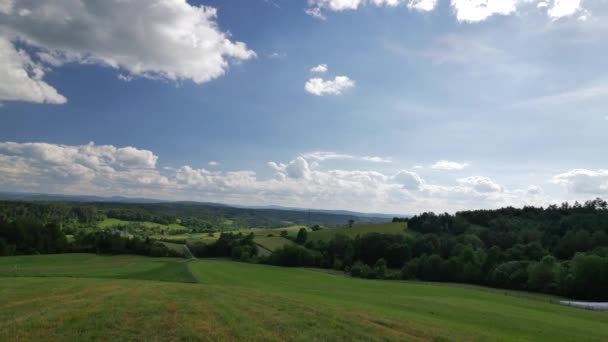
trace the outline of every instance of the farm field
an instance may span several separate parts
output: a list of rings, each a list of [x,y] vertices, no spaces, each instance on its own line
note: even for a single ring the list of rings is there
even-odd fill
[[[368,233],[399,234],[406,234],[406,223],[390,223],[374,224],[356,225],[350,228],[328,228],[308,233],[308,241],[318,241],[316,240],[329,241],[336,235],[340,234],[349,236],[353,238],[358,235],[362,235]]]
[[[303,226],[289,226],[291,227],[279,228],[256,228],[235,230],[225,231],[225,233],[237,233],[248,234],[253,233],[255,237],[255,242],[266,250],[273,251],[274,249],[290,243],[290,241],[280,237],[281,231],[286,231],[289,237],[296,237],[299,229],[307,227]],[[221,232],[216,232],[214,233],[194,233],[170,235],[155,235],[151,238],[177,241],[185,241],[190,243],[197,242],[211,243],[219,239]]]
[[[139,256],[124,255],[118,256],[99,256],[91,254],[58,254],[57,255],[0,257],[0,277],[69,277],[102,278],[139,279],[148,279],[166,281],[173,281],[194,282],[195,280],[189,271],[186,259],[172,258],[154,258]]]
[[[151,230],[162,230],[167,231],[178,230],[180,231],[187,230],[187,228],[181,225],[173,223],[173,224],[166,225],[153,222],[139,221],[128,221],[111,218],[107,218],[97,224],[97,228],[104,229],[131,226]]]
[[[254,237],[254,241],[260,248],[258,253],[261,255],[269,255],[273,251],[277,249],[281,248],[287,245],[296,245],[293,241],[287,239],[279,236],[266,237],[260,236]]]
[[[104,257],[80,254],[76,255],[14,257],[0,258],[0,340],[211,340],[230,341],[238,339],[260,341],[365,340],[460,341],[608,341],[608,314],[583,310],[548,303],[546,296],[523,298],[504,295],[501,290],[433,284],[361,280],[308,269],[293,269],[216,260],[158,259],[128,256]],[[147,281],[136,277],[147,273]]]
[[[185,246],[184,244],[167,242],[162,241],[164,242],[160,242],[164,245],[175,252],[180,253],[178,254],[184,255],[185,251],[184,250]]]

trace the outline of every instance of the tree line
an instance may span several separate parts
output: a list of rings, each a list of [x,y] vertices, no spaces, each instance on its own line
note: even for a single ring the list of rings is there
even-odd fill
[[[45,224],[38,222],[21,220],[8,222],[0,217],[0,256],[40,254],[73,253],[122,254],[134,254],[159,257],[177,257],[182,256],[158,241],[136,237],[127,237],[113,231],[101,231],[89,232],[81,231],[74,235],[72,241],[69,241],[65,233],[54,223]]]
[[[585,203],[554,205],[544,208],[525,207],[520,209],[510,207],[496,210],[463,211],[453,215],[447,214],[424,213],[410,218],[396,218],[393,222],[403,222],[408,233],[401,235],[370,233],[352,238],[345,235],[338,235],[329,241],[299,241],[302,246],[286,246],[273,252],[269,258],[259,258],[260,262],[286,266],[312,266],[342,270],[355,277],[386,279],[416,279],[428,281],[457,282],[483,285],[511,289],[533,291],[591,300],[608,300],[608,213],[606,202],[599,198]]]

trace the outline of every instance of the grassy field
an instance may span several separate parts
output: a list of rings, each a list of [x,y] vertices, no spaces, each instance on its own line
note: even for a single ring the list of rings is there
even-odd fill
[[[196,282],[188,268],[187,260],[175,258],[154,258],[135,256],[98,256],[90,254],[60,254],[58,255],[34,256],[0,257],[0,277],[70,277],[103,278],[138,279],[170,281]]]
[[[165,225],[157,223],[144,221],[126,221],[112,218],[108,218],[104,220],[97,223],[97,228],[103,229],[114,228],[129,226],[135,226],[142,229],[159,230],[161,229],[165,231],[180,230],[187,230],[187,228],[181,225],[177,224],[173,224]]]
[[[266,242],[269,241],[282,241],[279,247],[285,244],[289,240],[281,239],[268,239],[273,237],[279,237],[282,231],[286,231],[290,237],[295,237],[300,228],[307,228],[304,226],[291,226],[289,227],[272,229],[270,228],[257,228],[234,230],[226,231],[226,233],[238,233],[247,234],[254,233],[256,243],[264,247],[279,245],[278,243]],[[181,241],[186,241],[190,243],[198,242],[211,243],[219,239],[221,232],[216,232],[211,234],[207,233],[194,233],[170,235],[154,235],[153,238],[159,239]],[[274,246],[273,248],[269,250],[274,250]]]
[[[166,242],[160,242],[164,245],[175,252],[180,253],[178,254],[184,255],[185,253],[184,246],[183,244]]]
[[[285,238],[278,236],[269,237],[259,236],[254,239],[255,243],[260,246],[259,253],[261,255],[267,255],[271,252],[275,250],[283,247],[287,245],[295,245],[294,242]],[[269,253],[265,253],[266,250]]]
[[[406,234],[406,223],[384,223],[380,224],[356,225],[351,228],[328,228],[318,231],[308,233],[308,240],[316,241],[319,240],[328,241],[338,234],[346,235],[354,238],[356,236],[374,232],[388,234]]]
[[[335,340],[488,341],[608,341],[608,314],[577,309],[551,304],[543,297],[529,299],[504,295],[501,291],[479,288],[405,282],[374,281],[349,278],[315,270],[282,268],[217,260],[184,261],[179,259],[156,259],[128,256],[102,257],[90,255],[62,255],[0,258],[0,340],[187,340],[322,341]]]
[[[211,243],[217,240],[221,233],[217,232],[215,233],[211,233],[211,235],[208,233],[190,233],[184,234],[162,235],[154,235],[150,238],[159,239],[177,241],[186,241],[191,243],[194,242],[200,242]]]

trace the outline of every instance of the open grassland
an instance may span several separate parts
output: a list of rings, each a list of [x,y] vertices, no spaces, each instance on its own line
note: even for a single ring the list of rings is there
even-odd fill
[[[503,295],[501,291],[464,287],[416,283],[360,280],[308,269],[291,269],[218,260],[200,260],[185,262],[178,259],[151,259],[140,257],[101,257],[85,255],[14,257],[0,258],[0,341],[25,340],[179,340],[328,341],[333,340],[404,341],[608,341],[608,314],[550,304],[544,297],[529,299]],[[177,281],[172,283],[134,279],[108,279],[113,278],[129,278],[143,272],[159,275],[157,279]],[[185,283],[181,271],[171,275],[165,271],[166,266],[185,271],[195,283]],[[12,273],[15,265],[21,273]]]
[[[264,251],[269,252],[265,254],[268,254],[275,250],[283,247],[287,245],[296,245],[293,241],[287,239],[279,236],[273,236],[271,237],[255,237],[254,242],[262,249],[259,249],[261,255],[264,255]]]
[[[142,279],[168,281],[195,282],[188,268],[187,260],[175,258],[153,258],[138,256],[99,256],[91,254],[60,254],[56,255],[34,256],[0,257],[0,277],[76,277],[99,278]]]
[[[112,218],[108,218],[104,220],[97,223],[97,228],[104,229],[114,228],[129,227],[141,228],[143,230],[162,230],[168,232],[177,230],[180,231],[187,230],[187,228],[181,225],[177,224],[172,224],[166,225],[152,222],[142,221],[128,221],[117,219]]]
[[[265,249],[271,246],[270,251],[274,250],[276,246],[281,247],[290,241],[284,238],[272,239],[274,237],[279,237],[282,231],[287,231],[288,236],[296,238],[298,231],[306,226],[290,226],[290,227],[280,228],[256,228],[224,231],[227,233],[231,233],[254,234],[256,243],[257,243]],[[151,238],[166,240],[180,241],[185,241],[189,243],[201,242],[206,243],[212,243],[220,238],[221,232],[216,232],[214,233],[192,233],[169,235],[155,235]],[[275,241],[275,243],[269,242],[270,241]]]
[[[406,234],[406,223],[383,223],[381,224],[376,224],[356,225],[350,228],[347,227],[343,228],[328,228],[313,232],[309,232],[308,236],[308,240],[315,241],[319,240],[328,241],[338,234],[346,235],[353,238],[358,235],[362,235],[368,233],[398,234]]]
[[[160,242],[164,245],[175,252],[181,255],[185,255],[185,245],[183,244],[167,242]]]

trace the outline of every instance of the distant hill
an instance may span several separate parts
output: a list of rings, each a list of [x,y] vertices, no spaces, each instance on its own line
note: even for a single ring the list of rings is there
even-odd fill
[[[266,206],[237,206],[237,207],[253,209],[273,209],[278,210],[314,212],[341,215],[364,217],[384,218],[391,219],[395,217],[411,217],[412,215],[395,214],[385,213],[369,213],[359,212],[344,210],[336,210],[316,209],[312,209],[293,207],[287,207],[272,205]]]
[[[271,214],[276,211],[297,212],[298,217],[305,215],[305,222],[309,212],[319,214],[336,215],[347,220],[339,223],[346,222],[353,217],[358,218],[367,218],[370,220],[355,220],[362,222],[384,222],[395,217],[410,217],[410,215],[378,213],[367,213],[342,210],[309,209],[305,208],[287,207],[271,205],[265,206],[243,206],[209,202],[183,201],[173,201],[145,198],[134,198],[119,196],[112,196],[108,197],[88,195],[67,195],[57,194],[0,192],[0,200],[40,201],[61,202],[78,202],[93,203],[97,202],[108,203],[149,204],[159,204],[163,203],[167,204],[184,205],[185,207],[196,206],[218,207],[227,208],[255,210],[263,210]],[[300,224],[307,223],[302,221],[302,219],[298,219],[296,223]],[[329,222],[317,221],[313,223],[321,223],[328,224]],[[335,224],[335,220],[329,220]]]
[[[44,194],[0,193],[0,215],[10,219],[16,216],[31,215],[40,216],[39,212],[47,212],[43,217],[52,218],[52,221],[64,224],[72,224],[77,221],[88,222],[104,217],[114,218],[129,221],[147,221],[163,224],[179,223],[188,228],[200,230],[206,229],[221,230],[260,227],[283,227],[293,225],[301,225],[318,224],[332,226],[344,226],[351,220],[358,224],[363,223],[381,223],[390,221],[393,215],[359,213],[347,211],[316,210],[277,208],[257,208],[239,207],[216,203],[186,202],[172,202],[150,199],[118,197],[75,196]],[[83,215],[82,207],[88,207],[87,213]],[[63,207],[69,210],[61,210],[57,207]]]
[[[22,193],[0,192],[0,200],[10,200],[33,201],[53,201],[76,202],[104,202],[127,203],[156,203],[169,202],[161,200],[144,198],[132,198],[120,196],[113,196],[107,197],[87,195],[69,195],[55,194],[33,193]]]

